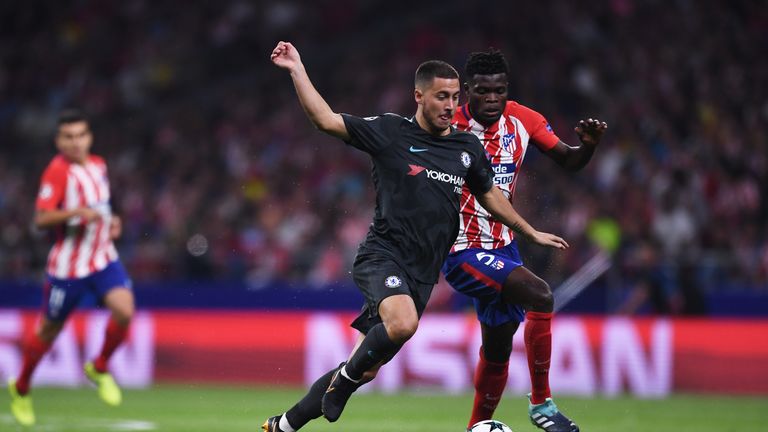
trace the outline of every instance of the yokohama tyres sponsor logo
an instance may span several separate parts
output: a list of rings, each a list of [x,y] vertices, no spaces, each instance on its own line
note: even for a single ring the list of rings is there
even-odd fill
[[[464,183],[464,179],[459,176],[446,173],[435,170],[427,169],[421,166],[417,165],[409,164],[410,171],[409,171],[408,175],[415,176],[419,174],[423,171],[429,179],[435,180],[455,185],[461,187]]]

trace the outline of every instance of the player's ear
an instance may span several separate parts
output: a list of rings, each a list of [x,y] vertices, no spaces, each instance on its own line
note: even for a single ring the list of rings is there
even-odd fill
[[[414,90],[414,98],[416,102],[418,105],[422,105],[424,96],[422,90],[417,87]]]

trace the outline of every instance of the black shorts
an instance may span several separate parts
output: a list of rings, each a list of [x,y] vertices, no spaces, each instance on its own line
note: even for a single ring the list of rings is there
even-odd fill
[[[366,301],[359,316],[350,325],[365,334],[375,325],[381,322],[378,312],[379,305],[382,300],[393,295],[404,294],[410,296],[414,301],[419,318],[425,309],[434,285],[417,282],[405,273],[397,263],[390,258],[379,255],[367,255],[362,257],[358,256],[354,264],[352,273],[354,281],[365,297]]]

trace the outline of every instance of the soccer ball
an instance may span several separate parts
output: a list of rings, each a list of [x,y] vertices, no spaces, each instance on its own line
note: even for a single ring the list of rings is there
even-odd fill
[[[477,423],[472,426],[469,430],[469,432],[495,432],[493,431],[502,432],[512,432],[511,428],[510,428],[505,424],[497,420],[485,420]]]

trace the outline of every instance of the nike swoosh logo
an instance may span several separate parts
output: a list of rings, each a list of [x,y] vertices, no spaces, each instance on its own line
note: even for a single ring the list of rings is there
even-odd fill
[[[429,150],[425,148],[416,148],[412,146],[410,146],[409,151],[413,153],[424,152]]]
[[[539,365],[544,365],[550,363],[550,361],[549,360],[545,361],[540,361],[536,360],[535,359],[534,364]]]

